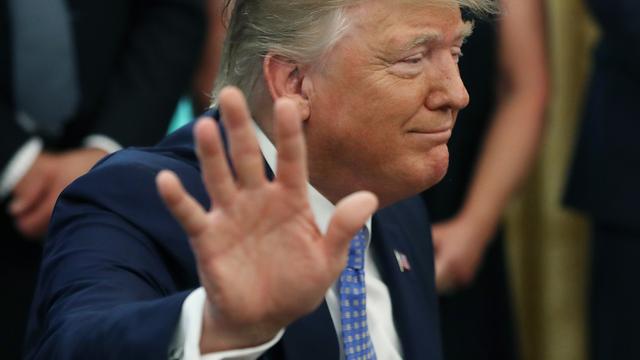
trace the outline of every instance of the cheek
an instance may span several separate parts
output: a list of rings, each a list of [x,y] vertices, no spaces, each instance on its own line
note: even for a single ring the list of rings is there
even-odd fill
[[[391,136],[403,136],[408,129],[407,124],[414,121],[418,117],[424,117],[422,113],[425,109],[424,104],[424,92],[422,88],[418,86],[409,86],[406,83],[401,86],[397,85],[376,89],[370,89],[367,99],[366,112],[369,124],[373,127],[377,128],[381,136],[389,141]]]

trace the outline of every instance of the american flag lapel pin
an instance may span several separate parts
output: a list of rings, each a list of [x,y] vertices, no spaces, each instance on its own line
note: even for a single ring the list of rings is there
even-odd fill
[[[395,257],[397,261],[400,271],[403,272],[411,270],[411,267],[407,257],[405,254],[397,250],[394,250]]]

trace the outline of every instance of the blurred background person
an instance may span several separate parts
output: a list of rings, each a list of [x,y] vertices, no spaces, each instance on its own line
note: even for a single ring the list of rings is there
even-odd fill
[[[463,47],[464,56],[460,63],[461,76],[470,93],[470,105],[460,113],[449,144],[450,154],[449,169],[444,181],[422,194],[434,223],[433,230],[437,284],[440,295],[440,313],[445,358],[449,360],[464,359],[518,359],[517,338],[513,321],[511,293],[506,270],[501,218],[512,193],[517,189],[532,166],[538,150],[543,130],[547,98],[548,75],[545,42],[544,3],[540,0],[500,0],[502,13],[497,20],[477,21],[473,35]]]
[[[576,147],[566,194],[566,204],[587,214],[591,224],[591,273],[589,299],[589,349],[591,359],[640,359],[640,348],[636,343],[638,339],[640,318],[640,287],[638,283],[640,272],[640,145],[638,138],[640,126],[640,4],[637,0],[585,0],[601,31],[600,40],[595,50],[591,78],[584,105],[580,135]]]
[[[163,137],[180,96],[189,87],[200,53],[205,31],[205,13],[203,0],[128,1],[2,0],[0,7],[0,113],[2,128],[0,132],[0,193],[2,197],[0,275],[4,288],[1,302],[0,359],[18,358],[41,251],[39,241],[45,233],[54,203],[61,190],[74,179],[85,172],[106,154],[123,147],[151,145]]]

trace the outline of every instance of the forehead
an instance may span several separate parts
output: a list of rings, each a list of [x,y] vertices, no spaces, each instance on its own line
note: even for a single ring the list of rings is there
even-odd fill
[[[469,35],[471,31],[471,24],[462,21],[460,10],[457,6],[427,4],[421,4],[413,2],[386,0],[374,0],[360,3],[348,10],[348,15],[351,21],[351,25],[359,35],[370,38],[382,46],[395,48],[410,46],[415,42],[428,41],[449,42]]]

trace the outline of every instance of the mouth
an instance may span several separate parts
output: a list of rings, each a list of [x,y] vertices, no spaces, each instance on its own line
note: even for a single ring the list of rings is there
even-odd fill
[[[413,129],[408,131],[408,135],[421,141],[427,141],[433,144],[443,144],[448,142],[452,134],[452,126],[435,129]]]

